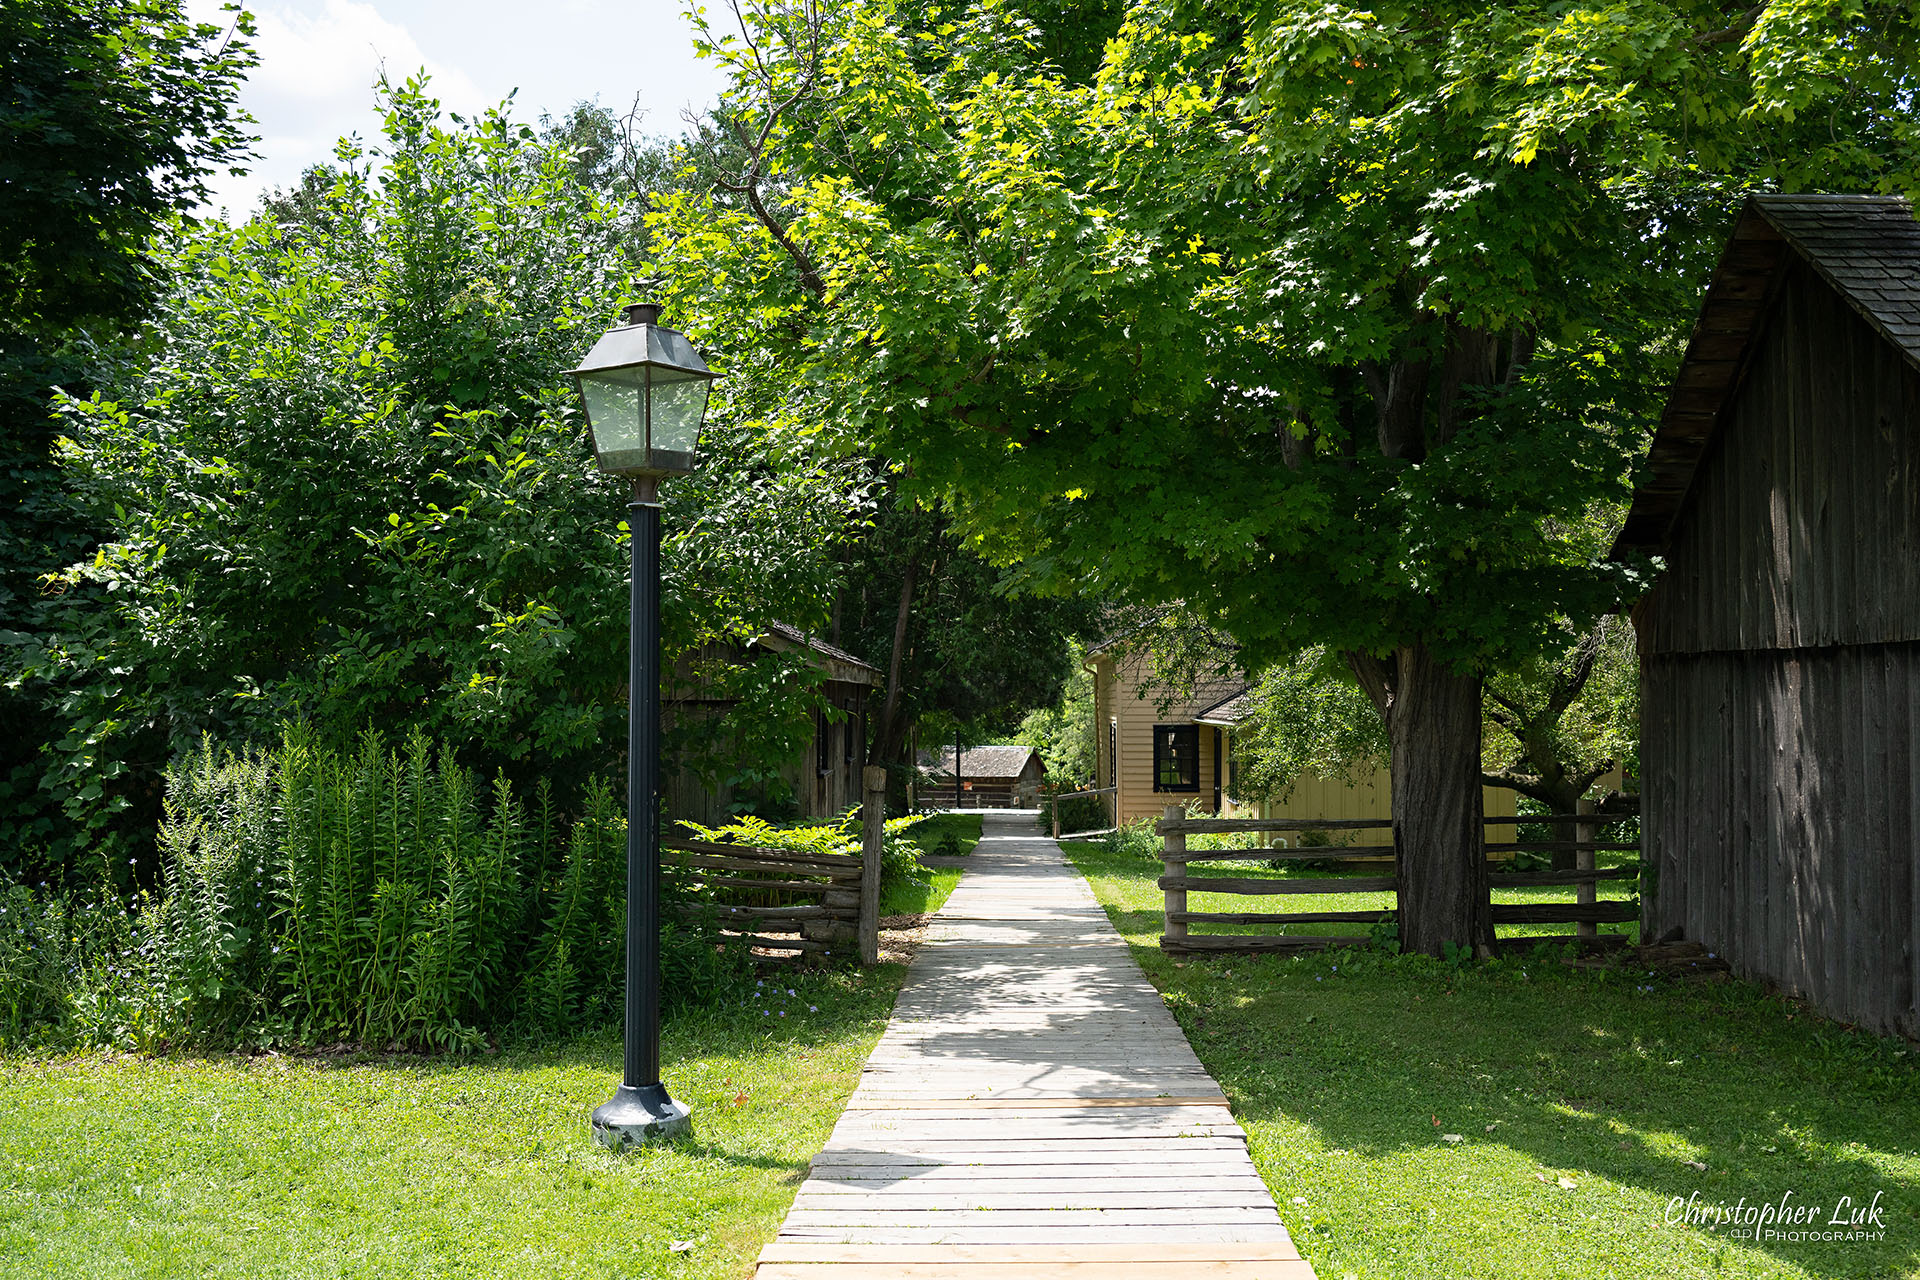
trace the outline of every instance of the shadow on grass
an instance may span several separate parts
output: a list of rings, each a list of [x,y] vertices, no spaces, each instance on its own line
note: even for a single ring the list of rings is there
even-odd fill
[[[1458,1176],[1474,1180],[1474,1190],[1525,1200],[1513,1180],[1585,1174],[1645,1193],[1657,1229],[1675,1203],[1779,1203],[1822,1206],[1818,1227],[1842,1204],[1863,1210],[1879,1192],[1883,1239],[1867,1241],[1741,1241],[1811,1275],[1874,1278],[1920,1274],[1920,1246],[1911,1233],[1920,1216],[1920,1065],[1910,1046],[1853,1032],[1742,982],[1680,982],[1642,972],[1569,970],[1550,957],[1532,957],[1454,970],[1436,961],[1356,953],[1173,960],[1155,946],[1162,924],[1155,866],[1091,848],[1073,850],[1119,928],[1252,1133],[1267,1132],[1298,1157],[1317,1145],[1362,1161],[1370,1201],[1433,1205],[1459,1190],[1430,1182],[1433,1165],[1420,1154],[1442,1147],[1442,1132],[1460,1134]],[[1675,1249],[1674,1237],[1647,1230],[1647,1246]],[[1306,1176],[1307,1167],[1270,1170],[1284,1180]],[[1525,1211],[1553,1212],[1535,1199]]]
[[[1437,962],[1353,955],[1212,959],[1176,965],[1154,949],[1135,952],[1161,985],[1191,1041],[1250,1127],[1307,1125],[1322,1144],[1378,1160],[1437,1146],[1440,1127],[1463,1135],[1462,1155],[1481,1144],[1523,1153],[1545,1170],[1589,1174],[1647,1192],[1663,1203],[1776,1202],[1789,1191],[1795,1204],[1824,1206],[1816,1226],[1843,1202],[1864,1209],[1879,1191],[1887,1239],[1861,1243],[1760,1240],[1756,1246],[1815,1275],[1882,1276],[1914,1274],[1920,1249],[1895,1237],[1920,1218],[1920,1168],[1911,1145],[1920,1130],[1920,1079],[1898,1047],[1825,1024],[1742,983],[1695,986],[1630,975],[1569,972],[1550,959],[1455,973]]]

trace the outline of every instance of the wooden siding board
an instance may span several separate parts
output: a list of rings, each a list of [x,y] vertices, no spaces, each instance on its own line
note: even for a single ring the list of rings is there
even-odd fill
[[[1896,1003],[1896,1030],[1920,1040],[1920,682],[1910,679],[1905,682],[1905,751],[1897,743],[1894,762],[1896,794],[1904,796],[1904,830],[1898,833],[1896,849],[1906,851],[1902,866],[1907,884],[1903,897],[1908,907],[1906,926],[1899,943],[1905,949],[1907,997],[1904,1008]]]
[[[1659,866],[1648,914],[1655,936],[1675,925],[1727,958],[1741,974],[1807,998],[1833,1016],[1883,1032],[1920,1033],[1920,965],[1914,937],[1920,922],[1920,874],[1916,874],[1914,839],[1920,828],[1920,643],[1791,652],[1655,656],[1645,669],[1645,832],[1648,854]]]
[[[1726,422],[1702,458],[1668,550],[1669,569],[1654,594],[1671,605],[1658,611],[1655,652],[1698,652],[1920,640],[1920,590],[1915,589],[1912,548],[1920,547],[1920,456],[1910,404],[1914,369],[1803,263],[1795,265],[1757,343],[1751,372],[1728,406]]]

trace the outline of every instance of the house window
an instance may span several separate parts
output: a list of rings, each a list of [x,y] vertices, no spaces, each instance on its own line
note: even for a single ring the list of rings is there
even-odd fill
[[[1153,732],[1154,756],[1153,761],[1156,792],[1197,792],[1199,788],[1199,728],[1194,725],[1155,725]]]

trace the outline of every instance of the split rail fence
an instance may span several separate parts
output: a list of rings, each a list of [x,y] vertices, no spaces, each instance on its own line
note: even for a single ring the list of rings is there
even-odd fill
[[[877,962],[881,867],[884,832],[886,771],[870,766],[864,773],[862,853],[856,856],[687,840],[662,841],[662,865],[675,867],[688,882],[714,891],[715,904],[689,903],[682,910],[691,917],[714,911],[723,934],[753,948],[763,960],[796,961],[811,953],[856,953],[863,965]]]
[[[1271,863],[1393,859],[1398,851],[1393,843],[1319,847],[1230,849],[1188,848],[1188,836],[1205,834],[1391,831],[1392,819],[1239,819],[1189,818],[1179,807],[1169,807],[1155,829],[1163,837],[1163,872],[1158,884],[1164,895],[1163,949],[1171,953],[1282,952],[1368,945],[1374,938],[1370,931],[1335,935],[1270,933],[1195,934],[1194,925],[1273,926],[1279,930],[1298,925],[1348,924],[1374,927],[1386,923],[1391,913],[1382,910],[1194,911],[1187,906],[1189,893],[1227,894],[1262,900],[1387,891],[1398,895],[1398,875],[1300,876],[1278,879],[1191,873],[1194,862],[1248,862]],[[1573,902],[1492,903],[1493,925],[1571,924],[1576,930],[1570,935],[1495,938],[1503,949],[1526,949],[1543,942],[1599,949],[1625,944],[1624,935],[1598,933],[1598,924],[1639,920],[1637,901],[1598,901],[1597,886],[1601,881],[1638,880],[1640,866],[1597,868],[1596,853],[1638,851],[1639,844],[1598,840],[1597,826],[1634,819],[1637,814],[1586,814],[1486,818],[1487,825],[1544,824],[1573,828],[1569,839],[1486,842],[1485,853],[1508,855],[1488,862],[1492,889],[1565,885],[1576,890]],[[1571,870],[1515,870],[1510,866],[1514,853],[1574,853],[1577,867]]]
[[[1051,797],[1052,811],[1052,836],[1056,841],[1063,837],[1061,813],[1061,801],[1106,796],[1113,798],[1103,809],[1103,816],[1108,824],[1104,827],[1067,833],[1078,838],[1108,834],[1118,826],[1114,808],[1117,804],[1118,786],[1057,794]]]

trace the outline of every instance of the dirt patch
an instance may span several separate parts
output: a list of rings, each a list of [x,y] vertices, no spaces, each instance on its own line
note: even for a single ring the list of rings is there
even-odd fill
[[[880,959],[885,962],[909,963],[925,935],[927,927],[933,917],[932,912],[902,915],[884,916],[879,920],[879,943]]]

